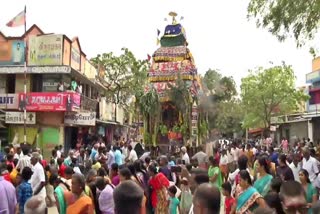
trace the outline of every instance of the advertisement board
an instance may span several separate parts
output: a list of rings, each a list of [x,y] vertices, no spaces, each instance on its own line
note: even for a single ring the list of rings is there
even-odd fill
[[[52,73],[55,74],[59,73],[60,74],[67,74],[71,72],[71,68],[68,66],[28,66],[27,69],[27,73],[37,73],[44,74],[42,73],[48,74]],[[17,74],[23,74],[24,72],[24,67],[18,66],[3,66],[5,67],[0,67],[0,74],[12,74],[10,73]]]
[[[61,93],[55,92],[47,92],[49,93],[43,92],[36,92],[32,93],[27,93],[26,99],[24,99],[24,93],[20,93],[19,96],[19,106],[22,110],[25,105],[27,111],[75,111],[79,109],[80,107],[80,94],[71,92],[65,92]]]
[[[0,65],[23,65],[25,60],[25,46],[24,41],[20,40],[16,40],[10,41],[0,41]]]
[[[95,126],[96,122],[96,112],[66,112],[64,118],[64,122],[65,124],[74,125],[80,125],[91,126]]]
[[[10,124],[24,124],[24,112],[6,112],[5,117],[5,123]],[[35,112],[29,112],[25,113],[27,114],[26,124],[36,124],[36,116]]]
[[[28,65],[32,66],[37,65],[62,65],[63,51],[63,35],[56,35],[51,35],[33,36],[29,38],[28,60]]]
[[[75,49],[77,48],[72,47],[71,50],[71,67],[76,70],[79,71],[80,71],[80,54],[79,50]]]
[[[0,109],[18,109],[18,94],[0,94]]]
[[[97,74],[97,71],[95,67],[87,60],[85,61],[84,70],[84,74],[87,78],[91,79],[95,79]]]
[[[312,83],[320,80],[320,71],[316,71],[306,74],[306,82],[308,83]]]

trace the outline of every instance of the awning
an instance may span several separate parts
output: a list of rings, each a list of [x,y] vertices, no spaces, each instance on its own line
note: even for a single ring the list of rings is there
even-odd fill
[[[249,129],[248,133],[251,134],[262,132],[264,129],[262,128],[255,128],[253,129]]]
[[[286,124],[293,123],[304,122],[308,121],[311,119],[307,119],[303,118],[304,119],[299,119],[288,121],[287,121],[281,124]]]
[[[73,69],[71,71],[71,75],[75,76],[75,78],[81,82],[92,86],[93,87],[95,87],[101,89],[102,91],[106,91],[108,89],[106,88],[101,84],[97,84],[98,81],[93,80],[88,78],[81,73]]]
[[[96,123],[106,124],[111,125],[120,125],[118,122],[114,121],[108,121],[110,120],[104,121],[105,120],[96,119]]]
[[[320,112],[318,113],[311,114],[303,115],[303,118],[310,119],[317,117],[320,117]]]

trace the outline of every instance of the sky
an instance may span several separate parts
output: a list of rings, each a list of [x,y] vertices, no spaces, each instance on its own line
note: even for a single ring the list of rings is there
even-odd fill
[[[204,74],[209,68],[218,69],[224,76],[234,76],[238,89],[242,78],[248,74],[248,70],[259,66],[270,67],[270,63],[279,64],[283,61],[292,66],[297,77],[296,86],[305,85],[305,75],[311,71],[312,58],[307,48],[297,49],[294,41],[290,39],[282,43],[264,29],[257,29],[254,21],[248,21],[246,16],[248,0],[203,0],[197,1],[183,0],[64,0],[12,0],[2,2],[0,9],[0,31],[9,36],[17,36],[23,34],[23,27],[9,28],[4,25],[27,6],[27,29],[36,23],[45,33],[65,34],[71,39],[75,36],[79,37],[81,47],[88,59],[100,53],[111,52],[119,54],[122,47],[128,47],[139,59],[147,59],[147,53],[151,55],[157,48],[156,41],[158,28],[163,33],[165,26],[170,23],[168,13],[173,10],[178,13],[178,21],[183,16],[181,23],[185,28],[190,50],[193,55],[200,74]],[[168,18],[168,23],[163,19]]]

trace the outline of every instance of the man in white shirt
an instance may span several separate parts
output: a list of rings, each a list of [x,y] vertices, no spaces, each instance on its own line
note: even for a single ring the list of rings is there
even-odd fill
[[[23,155],[23,154],[20,146],[19,144],[15,149],[15,153],[13,158],[16,159],[20,160],[19,159],[24,156]]]
[[[299,172],[301,169],[301,158],[299,154],[295,154],[293,158],[293,160],[291,164],[289,166],[291,169],[293,173],[295,181],[300,182],[299,176]]]
[[[107,148],[107,164],[109,171],[109,173],[111,173],[112,167],[111,167],[114,162],[115,164],[115,157],[114,153],[111,148],[111,145],[108,145]]]
[[[190,164],[190,159],[188,154],[187,151],[186,147],[183,146],[181,149],[182,157],[182,162],[183,160],[185,165]]]
[[[43,166],[41,165],[39,161],[40,159],[40,154],[36,152],[34,152],[33,154],[32,152],[31,163],[33,166],[33,173],[31,178],[30,181],[33,192],[33,195],[38,195],[42,197],[43,197],[44,200],[46,198],[46,194],[45,183],[46,182],[45,178],[45,174]]]
[[[234,159],[233,154],[231,149],[231,145],[229,146],[228,147],[227,152],[227,156],[228,168],[229,172],[233,172],[234,170]]]
[[[239,156],[239,148],[237,148],[236,143],[233,143],[232,146],[231,151],[231,155],[232,153],[235,164],[237,164]]]
[[[207,161],[207,155],[203,150],[203,148],[199,148],[199,151],[190,159],[195,160],[197,160],[199,166],[201,166],[205,165],[205,164]]]
[[[22,149],[23,156],[22,157],[21,156],[17,164],[16,168],[20,170],[21,173],[23,169],[23,168],[27,166],[31,168],[32,168],[32,166],[30,162],[30,157],[28,156],[29,152],[29,150],[26,146],[22,148]]]
[[[128,146],[129,156],[127,160],[128,160],[128,161],[133,163],[134,162],[138,159],[137,153],[136,152],[132,147],[131,145]]]
[[[303,147],[303,157],[304,157],[302,161],[302,168],[308,171],[309,175],[309,178],[312,183],[316,186],[316,179],[319,173],[319,170],[317,164],[317,160],[314,158],[310,156],[310,152],[309,148],[305,147],[304,149]]]

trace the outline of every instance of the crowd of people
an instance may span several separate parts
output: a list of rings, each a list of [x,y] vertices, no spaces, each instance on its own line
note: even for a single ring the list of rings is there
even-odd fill
[[[147,152],[143,153],[140,149],[136,151],[131,143],[117,142],[112,145],[105,145],[101,140],[95,141],[88,145],[78,145],[76,150],[71,150],[66,153],[61,146],[54,149],[50,161],[44,160],[38,148],[33,150],[29,145],[11,146],[6,147],[0,165],[0,213],[27,213],[40,214],[47,213],[49,207],[56,207],[58,213],[65,214],[145,214],[149,213],[162,214],[214,214],[218,213],[233,214],[258,213],[320,213],[319,196],[320,181],[318,156],[319,148],[311,143],[302,141],[292,147],[283,140],[279,150],[269,139],[264,141],[243,143],[239,141],[218,141],[209,152],[207,145],[202,145],[194,156],[189,156],[188,148],[184,147],[177,149],[177,153],[168,155],[152,156]]]

